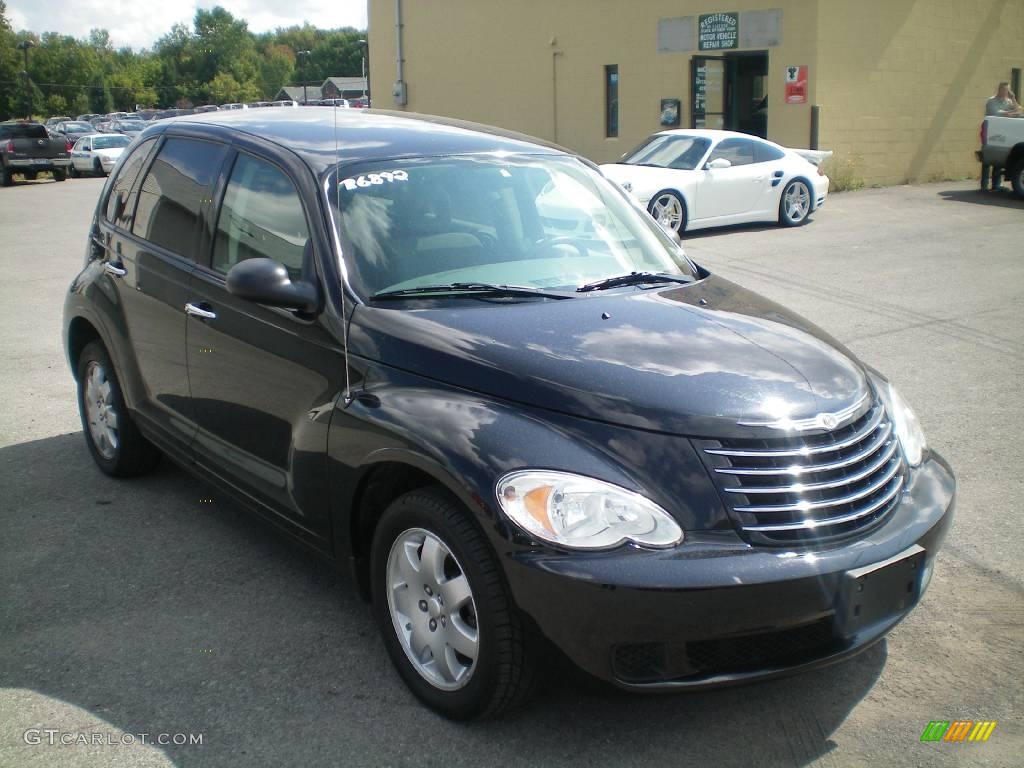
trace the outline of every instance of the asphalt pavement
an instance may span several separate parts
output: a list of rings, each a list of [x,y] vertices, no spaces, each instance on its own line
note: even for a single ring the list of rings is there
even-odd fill
[[[554,673],[531,705],[499,720],[469,725],[450,724],[420,706],[393,672],[366,607],[347,580],[170,463],[142,480],[112,481],[93,467],[80,432],[73,383],[60,345],[62,295],[84,258],[87,227],[103,180],[24,183],[0,190],[0,394],[0,766],[458,766],[905,766],[1020,765],[1024,734],[1020,719],[1024,676],[1024,479],[1024,201],[975,191],[971,181],[834,194],[809,225],[798,229],[754,226],[687,235],[685,248],[702,265],[777,300],[817,322],[866,362],[889,375],[917,411],[932,445],[952,462],[960,481],[957,517],[928,592],[918,609],[882,643],[850,661],[785,680],[711,692],[661,696],[626,695]],[[919,738],[930,720],[997,720],[986,743],[922,743]]]

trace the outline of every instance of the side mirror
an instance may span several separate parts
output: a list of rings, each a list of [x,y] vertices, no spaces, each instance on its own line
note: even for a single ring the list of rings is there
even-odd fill
[[[705,168],[710,170],[717,169],[723,169],[731,167],[731,163],[728,159],[719,157],[711,161],[706,164]]]
[[[250,301],[268,306],[278,307],[310,313],[316,313],[320,308],[320,298],[317,286],[306,281],[292,282],[284,265],[270,258],[251,258],[236,264],[228,273],[226,279],[226,287],[231,294]]]

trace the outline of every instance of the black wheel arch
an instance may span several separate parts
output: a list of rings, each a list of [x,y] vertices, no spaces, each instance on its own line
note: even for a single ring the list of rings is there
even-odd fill
[[[370,454],[363,462],[354,481],[351,497],[334,510],[332,531],[335,556],[341,561],[347,556],[352,574],[360,595],[365,601],[370,599],[370,552],[376,526],[384,512],[396,499],[414,490],[434,487],[443,489],[467,509],[477,513],[467,516],[474,519],[490,513],[489,507],[479,496],[457,480],[453,473],[429,456],[404,448],[386,448]]]

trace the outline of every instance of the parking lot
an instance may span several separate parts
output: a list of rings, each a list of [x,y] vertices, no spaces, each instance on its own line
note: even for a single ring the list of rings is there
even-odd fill
[[[345,575],[314,559],[168,462],[145,479],[115,482],[95,469],[80,433],[74,387],[61,347],[62,294],[84,258],[86,229],[103,180],[22,183],[0,191],[0,348],[4,363],[0,371],[0,653],[0,766],[384,766],[577,765],[604,766],[1017,766],[1024,739],[1020,720],[1024,674],[1024,503],[1024,440],[1024,201],[975,191],[976,181],[889,188],[834,195],[808,226],[796,229],[756,226],[687,235],[685,247],[697,262],[800,312],[893,380],[917,411],[930,441],[954,465],[960,481],[957,518],[922,605],[885,640],[846,663],[784,680],[704,693],[639,698],[586,684],[555,668],[532,704],[497,721],[459,726],[433,715],[414,699],[391,668],[367,607],[356,598]],[[929,720],[998,720],[987,743],[920,743]],[[71,745],[26,744],[25,729],[135,736],[133,744]],[[143,745],[138,735],[202,735],[202,744]]]

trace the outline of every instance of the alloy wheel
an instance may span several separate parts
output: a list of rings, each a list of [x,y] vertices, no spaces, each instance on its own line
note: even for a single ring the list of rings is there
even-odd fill
[[[668,193],[663,193],[656,198],[651,206],[651,214],[662,227],[678,232],[683,218],[682,204],[674,194]]]
[[[810,194],[807,185],[801,181],[794,181],[788,187],[785,195],[784,204],[785,212],[788,219],[794,223],[802,221],[808,214],[810,209]]]
[[[480,644],[475,602],[467,576],[449,547],[437,535],[421,528],[410,528],[396,537],[390,549],[386,568],[388,608],[397,637],[412,666],[432,686],[447,691],[460,689],[468,683],[474,671],[479,654]]]
[[[102,364],[94,360],[89,363],[86,373],[84,400],[85,412],[90,435],[97,452],[105,459],[113,460],[120,444],[118,431],[119,417],[114,404],[113,389],[107,372]]]

